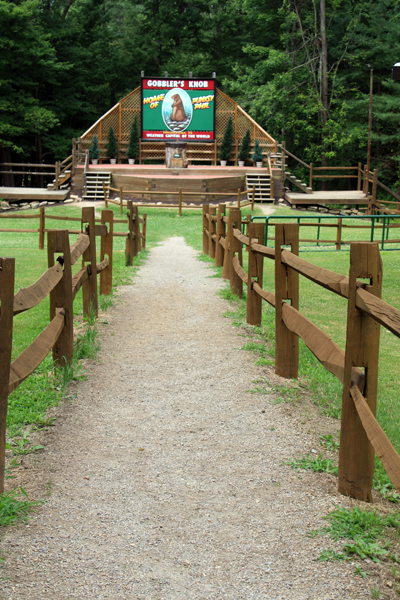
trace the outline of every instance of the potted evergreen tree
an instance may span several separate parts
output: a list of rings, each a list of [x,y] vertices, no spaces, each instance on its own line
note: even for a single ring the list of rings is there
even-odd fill
[[[107,148],[107,154],[110,159],[110,163],[112,164],[116,164],[117,148],[117,143],[115,135],[113,130],[111,126],[110,126],[109,130]]]
[[[253,161],[254,162],[255,162],[257,167],[262,167],[263,161],[263,156],[261,148],[259,143],[257,139],[255,141],[255,146],[254,151],[251,157]]]
[[[239,151],[238,160],[239,166],[242,167],[245,165],[245,162],[248,158],[250,150],[250,143],[251,139],[250,136],[250,132],[248,129],[243,137]]]
[[[219,155],[221,166],[226,166],[227,162],[230,158],[233,139],[233,127],[232,120],[233,119],[229,118],[224,134],[222,142],[220,149]]]
[[[139,134],[138,127],[137,116],[136,113],[130,130],[129,141],[127,152],[128,160],[129,164],[134,164],[135,160],[138,156],[139,152],[139,147],[138,140]]]
[[[89,149],[89,156],[91,160],[92,164],[98,164],[98,161],[100,154],[98,139],[96,133],[93,137],[91,145]]]

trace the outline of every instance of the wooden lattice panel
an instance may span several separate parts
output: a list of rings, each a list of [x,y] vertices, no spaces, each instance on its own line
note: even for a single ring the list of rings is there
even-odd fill
[[[136,113],[140,124],[141,106],[141,93],[139,86],[120,101],[80,137],[81,151],[88,149],[95,133],[98,137],[101,156],[106,156],[106,146],[109,127],[112,127],[117,138],[120,143],[119,160],[125,159],[130,129]],[[235,145],[232,149],[231,158],[236,160],[237,148],[248,128],[250,130],[252,147],[256,138],[260,143],[265,156],[268,152],[276,153],[276,141],[266,132],[233,100],[217,88],[216,95],[216,130],[217,154],[229,119],[233,118]],[[215,162],[215,144],[188,144],[188,160]],[[141,143],[141,162],[148,160],[164,161],[165,155],[165,142],[155,142],[153,143]]]

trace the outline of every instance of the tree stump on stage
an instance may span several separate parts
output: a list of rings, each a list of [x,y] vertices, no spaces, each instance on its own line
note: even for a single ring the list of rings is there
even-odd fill
[[[167,168],[188,168],[188,162],[186,153],[187,143],[179,141],[167,141],[165,145],[165,163]]]

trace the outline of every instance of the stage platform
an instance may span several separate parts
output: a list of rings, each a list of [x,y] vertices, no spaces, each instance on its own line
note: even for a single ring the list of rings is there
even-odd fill
[[[125,194],[132,190],[132,195],[152,200],[161,200],[157,195],[151,196],[151,191],[176,192],[181,188],[183,192],[191,192],[197,194],[183,199],[188,202],[195,201],[223,201],[223,197],[204,195],[215,193],[225,193],[227,197],[232,197],[239,191],[244,191],[246,187],[246,173],[269,174],[268,168],[257,168],[250,166],[241,167],[233,166],[222,167],[220,166],[192,165],[187,168],[168,168],[164,165],[152,165],[102,164],[89,166],[88,174],[97,173],[111,173],[111,187],[118,189],[122,187]],[[72,183],[74,193],[79,193],[83,187],[83,167],[77,167]],[[167,196],[163,200],[176,202],[176,195]]]
[[[312,205],[362,205],[368,204],[368,199],[362,191],[314,191],[308,194],[304,193],[285,192],[285,198],[293,207],[297,206]]]

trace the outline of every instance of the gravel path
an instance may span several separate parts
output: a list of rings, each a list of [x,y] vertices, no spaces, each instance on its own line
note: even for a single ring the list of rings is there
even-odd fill
[[[229,304],[215,294],[224,284],[212,276],[213,272],[181,238],[173,238],[153,249],[132,285],[120,289],[119,300],[110,312],[110,324],[102,326],[102,346],[99,362],[88,366],[88,380],[77,385],[77,398],[61,407],[56,427],[43,434],[46,447],[33,466],[38,477],[49,478],[50,498],[29,524],[7,529],[0,551],[6,560],[0,571],[0,600],[179,600],[254,599],[258,600],[371,598],[368,583],[353,574],[353,565],[317,562],[322,548],[331,546],[327,538],[310,538],[306,533],[325,524],[321,517],[337,505],[350,506],[350,501],[337,495],[333,478],[294,471],[281,463],[310,450],[316,442],[287,405],[273,404],[267,396],[247,393],[263,370],[255,365],[253,355],[238,348],[246,341],[222,314]]]

